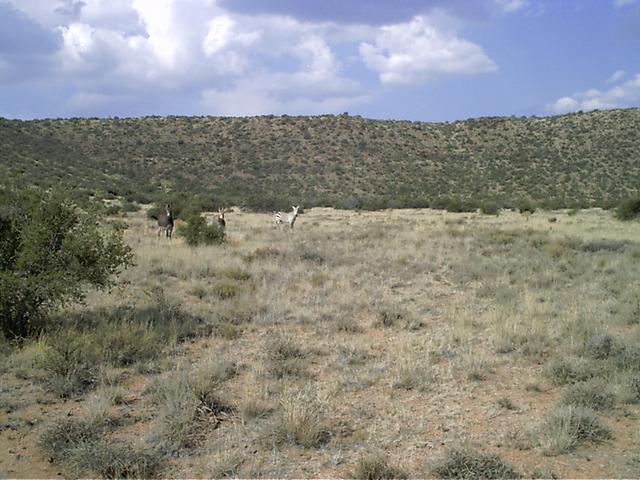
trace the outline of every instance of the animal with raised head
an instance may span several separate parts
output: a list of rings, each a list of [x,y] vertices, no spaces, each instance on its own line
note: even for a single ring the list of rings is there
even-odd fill
[[[216,217],[215,218],[215,222],[219,228],[220,228],[224,229],[226,226],[226,222],[224,217],[225,213],[229,210],[223,209],[225,208],[220,208]]]
[[[166,204],[166,212],[159,214],[157,220],[158,226],[158,230],[157,235],[160,236],[162,231],[164,231],[165,238],[171,239],[174,226],[174,220],[172,214],[170,205]]]
[[[293,210],[292,212],[282,212],[280,211],[275,213],[275,223],[278,228],[287,224],[292,230],[296,219],[298,214],[299,206],[292,206]]]

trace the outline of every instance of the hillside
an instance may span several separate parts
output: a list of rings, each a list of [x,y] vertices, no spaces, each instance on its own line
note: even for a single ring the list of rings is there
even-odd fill
[[[0,175],[9,181],[47,186],[63,182],[87,192],[102,192],[102,196],[122,195],[131,200],[162,199],[168,192],[200,194],[216,203],[238,204],[261,208],[294,201],[308,206],[323,204],[347,207],[426,206],[451,198],[474,201],[495,200],[507,204],[529,199],[551,206],[610,205],[638,193],[640,182],[640,109],[624,109],[539,118],[484,118],[448,123],[432,123],[369,120],[350,115],[305,117],[273,116],[238,118],[202,117],[148,117],[136,119],[62,119],[25,121],[0,119]]]

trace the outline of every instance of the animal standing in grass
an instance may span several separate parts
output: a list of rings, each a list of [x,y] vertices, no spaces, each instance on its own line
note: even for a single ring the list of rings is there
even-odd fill
[[[170,205],[166,205],[166,213],[161,213],[158,217],[157,221],[158,225],[158,237],[160,237],[161,232],[164,231],[165,238],[171,239],[174,226],[174,221],[171,210]]]
[[[226,209],[218,209],[218,214],[215,218],[215,222],[219,228],[224,229],[226,226],[226,222],[224,216],[227,211]]]
[[[287,224],[293,229],[296,218],[297,218],[299,206],[293,206],[293,211],[288,213],[283,212],[279,212],[275,213],[275,223],[278,228]]]

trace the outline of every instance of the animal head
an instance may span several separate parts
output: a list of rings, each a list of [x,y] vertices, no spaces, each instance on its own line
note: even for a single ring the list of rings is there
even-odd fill
[[[171,217],[170,216],[172,215],[171,210],[171,208],[169,204],[166,205],[166,210],[167,216]]]
[[[222,208],[221,207],[218,211],[218,217],[222,219],[224,219],[224,216],[227,211],[226,209]]]
[[[297,215],[298,213],[299,206],[292,206],[293,212],[293,213]]]

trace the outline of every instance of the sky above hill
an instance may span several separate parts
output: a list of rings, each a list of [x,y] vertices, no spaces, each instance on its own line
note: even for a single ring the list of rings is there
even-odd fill
[[[307,115],[349,113],[370,118],[439,121],[485,116],[555,115],[575,111],[640,106],[640,0],[0,0],[0,116],[14,118],[100,117],[162,115]]]

